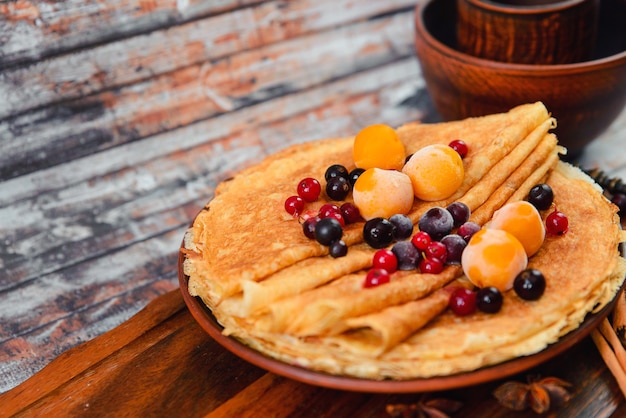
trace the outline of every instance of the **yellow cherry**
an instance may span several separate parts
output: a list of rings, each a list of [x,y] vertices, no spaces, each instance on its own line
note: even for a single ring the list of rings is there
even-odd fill
[[[387,170],[376,168],[370,168],[362,173],[354,184],[353,191],[353,198],[355,206],[358,208],[362,217],[367,220],[377,217],[381,217],[388,218],[395,214],[406,214],[411,210],[414,198],[410,179],[404,173],[394,170]]]
[[[426,201],[437,201],[445,199],[451,196],[463,184],[464,172],[463,162],[459,154],[449,146],[440,144],[433,144],[416,151],[405,165],[402,171],[409,176],[411,180],[415,196],[420,199]]]
[[[462,268],[468,279],[476,286],[480,288],[492,286],[503,292],[512,288],[516,276],[527,267],[528,260],[523,245],[511,234],[503,230],[483,228],[473,235],[463,252],[461,259]]]
[[[405,158],[405,148],[398,135],[394,129],[384,124],[374,124],[363,129],[356,135],[353,146],[353,157],[356,167],[366,169],[375,168],[400,170],[403,167]]]
[[[530,203],[526,201],[519,201],[506,204],[495,212],[488,226],[490,228],[505,230],[515,236],[521,242],[524,247],[528,257],[530,257],[538,251],[544,242],[546,230],[540,214],[536,208]]]

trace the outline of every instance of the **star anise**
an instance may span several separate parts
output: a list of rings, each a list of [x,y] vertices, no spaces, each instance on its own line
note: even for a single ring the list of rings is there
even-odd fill
[[[535,412],[539,414],[543,413],[549,410],[552,405],[559,406],[567,402],[572,397],[566,388],[571,386],[571,384],[561,379],[554,377],[541,378],[528,376],[528,383],[523,383],[515,381],[509,381],[496,388],[493,394],[502,405],[510,409],[517,411],[522,411],[529,407]]]
[[[447,418],[462,407],[462,403],[458,401],[442,398],[437,398],[427,399],[426,397],[422,397],[417,403],[407,404],[388,404],[386,407],[386,411],[390,417],[395,418]]]

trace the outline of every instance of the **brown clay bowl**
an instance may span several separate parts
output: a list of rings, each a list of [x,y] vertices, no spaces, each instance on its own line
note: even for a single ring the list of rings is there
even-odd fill
[[[438,111],[444,120],[454,120],[506,111],[520,104],[542,101],[557,120],[558,126],[555,131],[561,144],[568,148],[568,159],[572,159],[581,153],[585,146],[610,126],[626,105],[626,31],[623,26],[626,21],[626,3],[621,0],[604,0],[600,8],[598,30],[594,56],[587,61],[568,64],[542,65],[508,63],[479,58],[459,51],[456,46],[457,8],[455,0],[423,0],[416,6],[415,19],[415,47],[428,90]]]
[[[588,60],[592,57],[595,41],[600,0],[457,0],[457,46],[459,50],[473,56],[498,61],[531,64],[566,64]]]

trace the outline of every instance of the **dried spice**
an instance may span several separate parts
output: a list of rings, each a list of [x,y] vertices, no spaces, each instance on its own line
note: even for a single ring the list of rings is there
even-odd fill
[[[611,177],[601,170],[596,168],[592,169],[583,169],[583,171],[591,177],[607,192],[611,194],[615,194],[619,193],[626,194],[626,183],[623,182],[623,180],[617,177]]]
[[[516,411],[520,411],[530,408],[535,412],[539,414],[544,413],[549,410],[552,405],[559,406],[567,402],[572,397],[567,389],[571,384],[561,379],[554,377],[541,378],[528,376],[528,383],[524,383],[513,381],[506,382],[498,387],[493,393],[496,398],[503,406]]]
[[[386,411],[389,416],[393,418],[450,418],[450,414],[454,413],[462,407],[462,403],[458,401],[442,398],[435,398],[429,399],[423,396],[417,403],[409,404],[388,404],[386,407]]]

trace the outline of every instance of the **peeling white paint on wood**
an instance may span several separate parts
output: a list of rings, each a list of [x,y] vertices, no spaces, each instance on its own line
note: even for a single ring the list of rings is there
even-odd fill
[[[193,124],[187,125],[173,131],[157,135],[81,159],[3,182],[3,191],[0,195],[0,207],[41,193],[47,190],[57,190],[93,177],[122,170],[129,165],[136,165],[182,149],[186,149],[249,129],[269,121],[292,117],[298,114],[330,103],[339,95],[360,94],[382,88],[387,85],[406,80],[411,84],[411,78],[419,75],[418,67],[413,59],[407,59],[375,70],[359,73],[353,76],[324,85],[312,90],[304,90],[296,94],[278,97],[274,100],[222,115]],[[277,146],[270,146],[273,151]]]
[[[6,41],[0,44],[0,65],[11,65],[29,62],[65,51],[89,46],[113,39],[118,39],[140,33],[156,30],[170,24],[180,24],[190,19],[220,12],[224,13],[247,5],[258,4],[261,0],[187,0],[187,6],[182,10],[175,0],[162,0],[148,2],[144,0],[113,0],[101,1],[67,0],[60,2],[52,2],[45,0],[0,1],[0,38]]]
[[[300,35],[332,27],[324,24],[349,24],[354,20],[393,10],[399,6],[406,7],[409,2],[372,2],[376,6],[363,9],[349,7],[351,2],[344,0],[323,0],[318,3],[318,13],[307,16],[306,12],[309,2],[293,2],[293,14],[284,14],[281,2],[271,2],[260,5],[256,8],[245,8],[176,26],[49,58],[31,65],[7,70],[0,74],[0,96],[5,98],[0,104],[0,118],[50,102],[75,98],[104,89],[137,82],[143,79],[207,60],[212,60]],[[277,11],[286,19],[267,22],[255,18],[267,14],[267,7]],[[336,18],[329,22],[323,17],[330,14]],[[342,37],[337,37],[334,42],[342,42]],[[344,9],[351,13],[343,14]],[[412,25],[409,30],[412,34]]]

